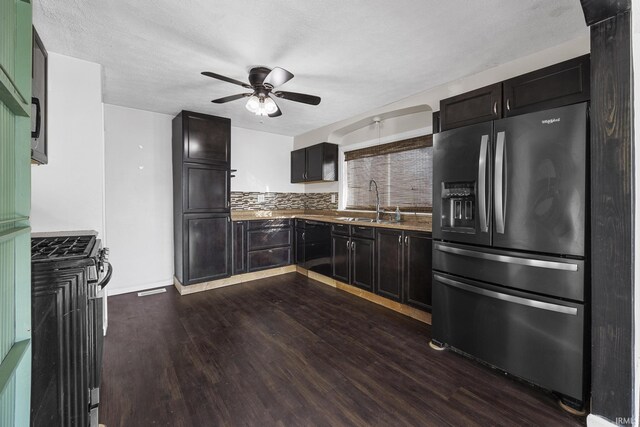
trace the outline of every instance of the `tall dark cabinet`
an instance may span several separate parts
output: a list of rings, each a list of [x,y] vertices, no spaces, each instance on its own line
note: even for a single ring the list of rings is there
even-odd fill
[[[172,130],[173,165],[174,221],[175,276],[183,286],[228,277],[232,271],[232,228],[230,214],[230,119],[186,111],[183,111],[173,119]]]

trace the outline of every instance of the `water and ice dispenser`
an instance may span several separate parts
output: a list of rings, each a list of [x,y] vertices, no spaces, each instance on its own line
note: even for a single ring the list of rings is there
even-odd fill
[[[467,233],[475,233],[476,229],[475,216],[476,193],[475,186],[475,182],[442,182],[441,197],[442,197],[441,224],[442,230]]]

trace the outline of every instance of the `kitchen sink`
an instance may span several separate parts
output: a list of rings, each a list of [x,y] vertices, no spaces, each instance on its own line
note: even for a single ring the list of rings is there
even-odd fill
[[[355,222],[372,223],[376,223],[376,220],[375,219],[367,218],[344,217],[337,217],[336,219],[344,221]],[[377,222],[377,223],[381,224],[389,224],[398,223],[395,221],[385,220],[381,220]]]

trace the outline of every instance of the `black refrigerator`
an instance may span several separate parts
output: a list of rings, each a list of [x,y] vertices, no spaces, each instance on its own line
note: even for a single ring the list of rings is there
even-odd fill
[[[454,129],[434,135],[433,214],[433,341],[444,344],[558,394],[572,406],[583,406],[587,381],[586,370],[585,331],[588,295],[585,232],[587,221],[587,104],[583,103]]]

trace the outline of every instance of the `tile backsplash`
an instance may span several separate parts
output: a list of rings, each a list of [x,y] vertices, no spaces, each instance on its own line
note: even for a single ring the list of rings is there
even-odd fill
[[[307,209],[312,210],[334,210],[338,209],[338,193],[290,193],[268,192],[264,193],[258,192],[231,192],[231,210],[303,210]],[[332,203],[332,195],[335,199]]]

